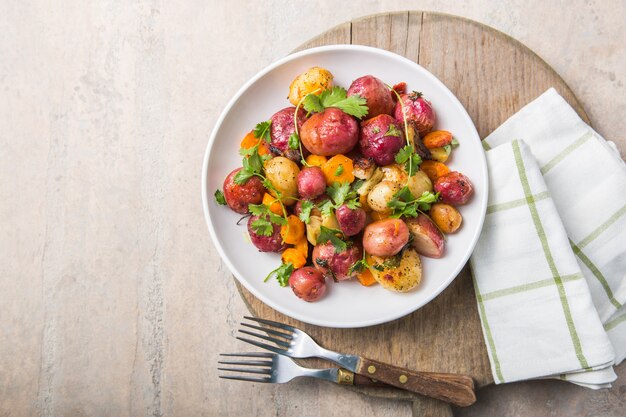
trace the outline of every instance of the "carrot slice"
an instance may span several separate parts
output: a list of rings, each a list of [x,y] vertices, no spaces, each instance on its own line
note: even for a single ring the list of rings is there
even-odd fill
[[[304,233],[305,229],[304,224],[297,216],[293,215],[289,215],[287,219],[287,224],[282,226],[281,227],[281,236],[284,242],[288,244],[296,244],[304,237]]]
[[[449,168],[444,164],[440,162],[430,160],[426,160],[421,163],[420,168],[429,178],[433,183],[440,177],[450,172]]]
[[[306,263],[306,258],[301,252],[294,248],[288,248],[283,251],[281,258],[284,264],[291,263],[296,269],[303,267]]]
[[[308,255],[308,241],[305,235],[295,245],[295,248],[305,256],[305,259]]]
[[[258,151],[259,155],[264,155],[270,153],[268,149],[261,139],[255,137],[252,130],[249,133],[245,135],[240,144],[240,149],[249,149],[258,144],[259,144]]]
[[[392,212],[385,212],[385,213],[373,211],[372,210],[371,215],[372,219],[375,221],[382,220],[389,217],[391,213]]]
[[[424,136],[422,140],[427,149],[431,149],[435,148],[442,147],[451,143],[453,138],[451,132],[443,130],[439,130],[437,131],[433,131]]]
[[[317,155],[311,154],[306,159],[307,164],[308,164],[312,166],[316,166],[322,168],[322,166],[326,163],[328,159],[324,156]]]
[[[263,204],[269,207],[269,210],[275,214],[280,215],[284,214],[283,213],[282,208],[279,202],[275,197],[268,193],[264,193],[262,203]]]
[[[357,278],[361,284],[361,285],[366,286],[370,286],[376,283],[377,282],[374,277],[370,270],[366,267],[364,270],[357,275]]]
[[[353,161],[344,155],[338,154],[329,159],[322,167],[322,170],[326,179],[327,184],[330,186],[333,182],[346,183],[350,183],[354,181],[353,166]]]

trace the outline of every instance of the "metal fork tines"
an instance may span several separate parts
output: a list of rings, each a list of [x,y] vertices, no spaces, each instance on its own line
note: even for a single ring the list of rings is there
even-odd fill
[[[244,358],[239,360],[231,359],[218,361],[218,364],[225,365],[229,365],[234,367],[219,367],[218,370],[226,372],[238,373],[236,374],[219,375],[220,378],[253,382],[268,383],[286,383],[297,377],[304,376],[327,380],[334,382],[338,382],[338,368],[320,369],[311,369],[301,367],[288,358],[277,354],[267,353],[237,353],[235,354],[221,354],[222,357],[233,357]],[[241,375],[246,374],[259,375],[257,376]]]

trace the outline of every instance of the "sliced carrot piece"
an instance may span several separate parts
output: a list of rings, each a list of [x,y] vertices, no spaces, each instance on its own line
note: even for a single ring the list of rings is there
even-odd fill
[[[249,149],[258,144],[259,144],[258,151],[259,155],[264,155],[270,153],[268,149],[262,139],[259,139],[254,136],[253,131],[251,131],[245,135],[240,144],[240,149]]]
[[[308,241],[305,235],[295,245],[295,248],[305,256],[305,259],[308,255]]]
[[[281,236],[284,242],[288,244],[296,245],[303,236],[304,238],[304,233],[305,229],[304,224],[297,216],[293,215],[289,215],[287,219],[287,224],[282,226],[281,227]]]
[[[262,203],[263,204],[269,207],[269,210],[275,214],[280,215],[284,214],[283,213],[282,208],[279,202],[275,197],[268,193],[264,193]]]
[[[284,264],[291,263],[296,269],[303,267],[306,263],[306,258],[301,252],[294,248],[288,248],[283,251],[281,258]]]
[[[452,133],[448,131],[442,130],[436,130],[438,131],[433,131],[424,136],[422,140],[427,149],[431,149],[435,148],[442,147],[451,143],[453,138]]]
[[[338,154],[329,159],[322,167],[322,170],[326,179],[327,185],[331,186],[333,182],[345,183],[351,183],[354,181],[353,166],[353,161],[344,155]]]
[[[322,168],[322,166],[326,163],[328,159],[324,156],[317,155],[311,154],[305,159],[308,165],[315,166]]]
[[[364,270],[360,272],[357,276],[357,278],[361,284],[361,285],[366,286],[370,286],[376,283],[377,282],[374,277],[370,270],[366,267]]]
[[[391,213],[389,212],[384,212],[386,213],[373,211],[372,210],[371,215],[372,219],[375,221],[382,220],[389,217]]]
[[[426,160],[421,163],[420,168],[429,178],[433,183],[440,177],[450,172],[449,168],[443,163],[431,160]]]

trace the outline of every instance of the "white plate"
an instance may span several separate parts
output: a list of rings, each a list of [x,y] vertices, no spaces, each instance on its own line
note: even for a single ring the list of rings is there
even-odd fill
[[[369,326],[387,322],[404,316],[423,306],[444,290],[458,274],[468,259],[478,239],[485,215],[487,202],[487,171],[485,158],[478,134],[468,114],[458,100],[437,78],[417,64],[405,58],[387,51],[369,47],[349,45],[335,45],[310,49],[285,57],[264,69],[244,85],[230,101],[220,116],[209,140],[204,159],[202,175],[202,196],[205,216],[210,234],[222,258],[237,279],[255,296],[271,307],[295,319],[320,326],[350,328]],[[475,194],[468,204],[460,208],[464,223],[458,233],[448,236],[445,255],[440,259],[423,258],[423,277],[420,286],[407,293],[396,293],[385,290],[381,286],[363,287],[356,280],[336,283],[328,279],[326,295],[317,302],[307,303],[296,297],[288,287],[280,287],[275,280],[263,282],[266,275],[280,264],[280,254],[261,253],[251,244],[246,232],[246,222],[236,225],[240,215],[214,202],[213,194],[217,188],[222,189],[224,178],[234,169],[241,166],[241,158],[238,153],[239,142],[258,122],[269,119],[276,111],[291,105],[286,98],[290,82],[298,75],[312,66],[320,66],[334,73],[334,83],[347,89],[353,80],[364,75],[371,74],[391,85],[403,81],[407,83],[408,91],[419,90],[431,101],[438,118],[436,128],[451,131],[461,144],[453,153],[449,166],[467,175],[473,183]]]

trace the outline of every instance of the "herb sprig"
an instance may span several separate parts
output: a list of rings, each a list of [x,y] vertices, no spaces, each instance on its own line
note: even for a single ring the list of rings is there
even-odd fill
[[[356,182],[351,185],[348,183],[333,182],[331,186],[327,187],[326,194],[331,198],[325,201],[318,206],[323,215],[328,216],[332,214],[332,210],[335,210],[345,203],[351,210],[360,207],[359,196],[356,190],[360,187],[360,184]]]
[[[291,274],[294,270],[294,267],[292,263],[285,263],[287,264],[282,264],[277,268],[269,273],[263,282],[266,282],[273,277],[275,277],[282,288],[288,285],[288,281]]]
[[[439,193],[435,194],[429,191],[425,191],[421,196],[415,198],[408,187],[409,186],[405,186],[394,194],[393,198],[387,204],[388,207],[392,209],[391,218],[398,218],[403,216],[408,217],[417,217],[418,213],[428,211],[433,203],[437,202],[439,197]]]
[[[308,112],[320,112],[328,108],[337,108],[350,115],[361,119],[368,113],[369,109],[364,98],[358,95],[347,96],[347,91],[341,87],[335,86],[330,90],[326,90],[318,95],[312,93],[307,95],[304,99],[303,106]]]
[[[336,253],[344,252],[347,248],[347,243],[337,236],[343,236],[342,232],[336,229],[328,228],[324,226],[321,226],[319,235],[317,238],[317,244],[322,244],[328,242],[330,242],[334,247]]]

